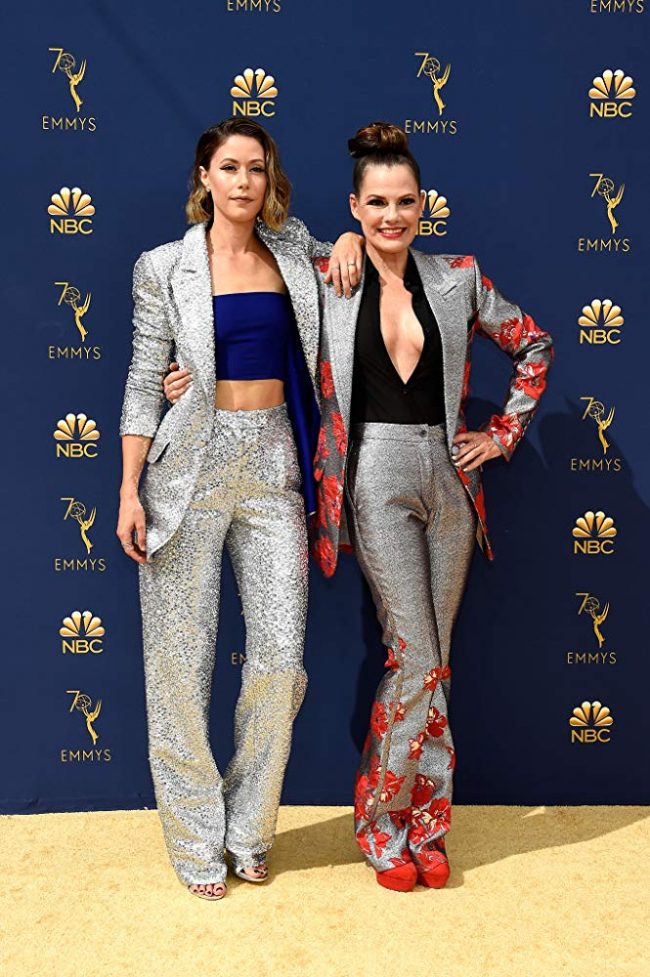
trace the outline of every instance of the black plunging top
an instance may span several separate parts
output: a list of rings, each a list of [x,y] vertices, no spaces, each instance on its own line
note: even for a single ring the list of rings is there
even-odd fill
[[[445,421],[442,350],[438,324],[426,297],[414,258],[409,251],[404,280],[404,287],[412,293],[413,310],[423,329],[424,343],[419,361],[407,382],[403,382],[388,354],[380,328],[380,285],[378,271],[367,256],[365,279],[356,329],[351,414],[351,423],[372,422],[437,425]]]

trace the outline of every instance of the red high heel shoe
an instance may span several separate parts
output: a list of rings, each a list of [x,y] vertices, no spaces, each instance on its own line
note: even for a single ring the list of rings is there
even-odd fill
[[[413,862],[407,862],[406,864],[400,865],[390,869],[382,871],[375,870],[378,884],[388,889],[396,891],[407,892],[412,891],[415,886],[418,876],[418,870]]]
[[[417,880],[419,884],[432,888],[439,889],[445,887],[450,875],[450,868],[445,849],[444,839],[439,839],[430,843],[432,847],[423,849],[419,852],[415,863],[417,868]]]

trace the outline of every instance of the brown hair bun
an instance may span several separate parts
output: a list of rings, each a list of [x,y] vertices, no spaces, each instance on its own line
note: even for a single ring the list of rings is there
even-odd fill
[[[353,179],[354,194],[359,195],[365,172],[371,166],[386,166],[407,165],[411,171],[419,189],[421,185],[421,177],[419,167],[408,146],[408,138],[404,130],[392,123],[379,121],[360,128],[352,138],[347,141],[350,154],[355,160]]]
[[[405,155],[409,153],[407,134],[396,125],[386,122],[378,121],[359,129],[353,138],[348,140],[348,146],[350,154],[353,158],[358,159],[375,152],[382,152],[392,155]]]

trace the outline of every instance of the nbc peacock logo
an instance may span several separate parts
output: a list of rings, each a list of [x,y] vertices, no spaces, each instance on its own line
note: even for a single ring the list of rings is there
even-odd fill
[[[614,551],[614,540],[617,535],[617,531],[613,518],[600,511],[594,512],[589,510],[576,519],[572,534],[574,542],[573,554],[594,555],[611,555]]]
[[[91,196],[83,191],[78,187],[69,188],[64,186],[57,192],[53,193],[47,211],[50,216],[50,234],[58,233],[68,235],[82,234],[87,236],[93,232],[92,218],[95,214],[95,208],[91,201]]]
[[[57,422],[56,428],[53,433],[57,458],[77,459],[98,457],[97,443],[101,437],[96,422],[83,413],[74,414],[70,413]]]
[[[418,234],[422,236],[433,236],[441,237],[447,234],[447,221],[451,214],[447,198],[438,193],[437,189],[431,189],[426,192],[427,196],[425,207],[423,215],[420,219],[418,229]]]
[[[261,116],[268,118],[275,115],[275,103],[278,93],[274,77],[266,72],[264,68],[259,67],[254,70],[247,67],[242,73],[235,76],[230,92],[234,100],[232,104],[232,112],[233,116],[242,115],[248,117],[256,117]]]
[[[595,77],[589,90],[589,117],[605,119],[622,118],[628,118],[632,115],[633,101],[636,95],[636,91],[633,85],[633,79],[620,69],[613,70],[607,69],[600,75]]]
[[[61,639],[61,650],[62,654],[82,655],[87,654],[101,654],[104,650],[102,639],[106,633],[101,618],[93,614],[88,610],[80,611],[75,609],[70,615],[63,618],[59,632]]]
[[[584,701],[572,711],[569,721],[571,732],[571,743],[606,743],[610,741],[611,735],[611,728],[614,722],[610,709],[599,701]]]
[[[580,315],[577,320],[580,329],[578,335],[579,343],[597,346],[608,345],[618,345],[621,341],[621,327],[624,323],[621,307],[608,298],[600,299],[594,298],[589,305],[583,307]]]

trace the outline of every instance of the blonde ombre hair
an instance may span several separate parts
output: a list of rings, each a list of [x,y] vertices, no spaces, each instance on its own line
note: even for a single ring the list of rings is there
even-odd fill
[[[211,159],[218,147],[231,136],[240,135],[257,140],[263,148],[268,182],[263,206],[259,216],[272,230],[279,230],[288,218],[291,192],[291,185],[282,167],[277,146],[270,134],[257,122],[237,117],[231,117],[205,130],[198,140],[190,181],[191,190],[185,209],[188,222],[193,224],[205,221],[211,224],[214,217],[214,207],[211,194],[205,188],[200,178],[199,168],[209,169]]]

